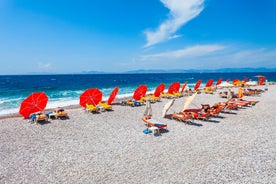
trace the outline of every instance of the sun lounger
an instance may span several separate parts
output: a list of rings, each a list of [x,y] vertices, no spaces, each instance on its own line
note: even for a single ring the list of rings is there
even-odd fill
[[[176,119],[177,120],[185,123],[190,124],[192,123],[193,115],[190,113],[185,113],[182,112],[178,113],[173,113],[172,115],[172,119]]]
[[[159,95],[163,98],[167,98],[170,99],[176,97],[172,94],[168,93],[162,93]]]
[[[144,116],[142,119],[145,124],[146,125],[150,127],[157,127],[159,129],[165,129],[167,128],[167,124],[165,124],[155,119],[153,119],[149,116]]]
[[[105,102],[106,101],[101,101],[100,103],[99,101],[99,106],[100,106],[105,110],[111,111],[112,110],[112,106]]]
[[[150,97],[150,102],[158,102],[156,101],[160,102],[161,100],[160,96],[158,97],[153,94],[148,94],[149,99]]]
[[[43,122],[48,121],[48,118],[46,114],[40,111],[35,113],[34,113],[30,115],[30,119],[31,121],[36,123],[37,125],[39,122]]]
[[[100,110],[100,109],[92,104],[86,104],[86,111],[91,112],[99,112]]]
[[[67,119],[68,118],[68,114],[63,108],[59,107],[54,110],[54,111],[56,119]]]

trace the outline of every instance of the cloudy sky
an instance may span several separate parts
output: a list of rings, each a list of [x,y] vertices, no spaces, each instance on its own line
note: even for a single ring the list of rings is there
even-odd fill
[[[0,0],[0,74],[16,74],[37,72],[62,73],[72,73],[88,71],[122,72],[131,70],[146,69],[215,69],[229,67],[233,68],[256,67],[276,68],[276,0],[270,0],[135,0],[102,0],[98,1],[84,0]]]

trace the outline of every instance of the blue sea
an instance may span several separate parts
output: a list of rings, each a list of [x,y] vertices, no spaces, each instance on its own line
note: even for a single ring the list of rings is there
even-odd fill
[[[200,78],[202,81],[201,87],[204,87],[206,82],[210,79],[213,79],[215,84],[219,78],[223,78],[223,82],[228,79],[233,80],[237,78],[242,80],[246,77],[255,81],[259,80],[253,76],[260,75],[265,75],[268,81],[276,81],[276,72],[266,72],[262,73],[190,73],[144,74],[77,74],[55,75],[0,75],[0,116],[7,115],[13,113],[18,113],[21,102],[33,92],[44,91],[49,98],[49,100],[46,108],[54,108],[58,106],[76,105],[79,104],[79,96],[88,88],[97,88],[103,92],[103,100],[108,99],[110,92],[117,86],[120,88],[116,98],[130,97],[138,86],[142,84],[146,84],[148,88],[148,92],[153,92],[160,83],[164,83],[167,89],[172,82],[179,82],[182,84],[187,81],[189,89],[193,87]]]

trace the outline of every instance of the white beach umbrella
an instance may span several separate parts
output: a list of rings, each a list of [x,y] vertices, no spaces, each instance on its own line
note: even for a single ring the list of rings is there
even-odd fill
[[[166,115],[166,114],[171,107],[174,103],[175,99],[173,99],[171,100],[164,105],[162,113],[162,117],[165,117]]]
[[[219,87],[233,87],[234,85],[229,83],[225,81],[223,82],[222,83],[217,86]]]
[[[252,86],[256,86],[257,84],[257,82],[255,81],[250,81],[245,83],[247,84],[245,85]]]

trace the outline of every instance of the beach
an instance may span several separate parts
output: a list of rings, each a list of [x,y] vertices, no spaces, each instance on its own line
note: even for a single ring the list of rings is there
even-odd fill
[[[70,119],[64,120],[52,120],[46,124],[30,124],[28,120],[18,117],[0,119],[0,183],[276,183],[276,118],[275,114],[276,102],[276,85],[269,85],[267,90],[259,96],[244,96],[245,100],[260,100],[254,107],[245,107],[231,113],[221,113],[219,118],[212,118],[208,121],[195,120],[195,125],[190,125],[171,119],[161,117],[163,107],[170,99],[165,99],[152,105],[153,117],[161,122],[168,124],[168,132],[161,132],[161,135],[143,134],[146,127],[141,119],[146,106],[133,107],[117,105],[113,105],[113,111],[96,114],[86,112],[81,108],[67,108]],[[220,101],[226,101],[216,93],[212,95],[202,93],[196,96],[192,105],[199,105],[204,103],[213,104]],[[177,98],[168,113],[179,112],[183,107],[184,101],[187,97]]]

